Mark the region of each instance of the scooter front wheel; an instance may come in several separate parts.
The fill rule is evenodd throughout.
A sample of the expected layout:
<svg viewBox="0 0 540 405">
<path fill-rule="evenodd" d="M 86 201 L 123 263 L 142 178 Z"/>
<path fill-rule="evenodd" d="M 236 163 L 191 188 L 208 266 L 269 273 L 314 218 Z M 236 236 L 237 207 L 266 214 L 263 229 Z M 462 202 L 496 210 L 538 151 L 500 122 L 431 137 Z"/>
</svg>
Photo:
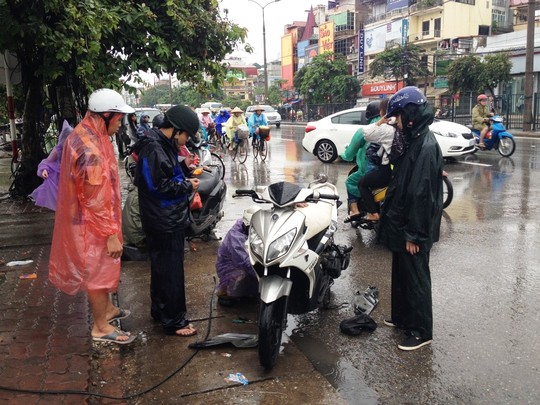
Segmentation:
<svg viewBox="0 0 540 405">
<path fill-rule="evenodd" d="M 504 157 L 509 157 L 514 153 L 515 149 L 515 142 L 513 138 L 507 137 L 502 137 L 499 141 L 498 148 L 497 148 L 499 153 Z"/>
<path fill-rule="evenodd" d="M 277 300 L 268 304 L 261 301 L 259 312 L 259 328 L 258 345 L 259 359 L 261 366 L 267 370 L 271 370 L 276 363 L 278 357 L 281 344 L 282 336 L 286 324 L 287 308 L 287 296 L 283 296 Z"/>
</svg>

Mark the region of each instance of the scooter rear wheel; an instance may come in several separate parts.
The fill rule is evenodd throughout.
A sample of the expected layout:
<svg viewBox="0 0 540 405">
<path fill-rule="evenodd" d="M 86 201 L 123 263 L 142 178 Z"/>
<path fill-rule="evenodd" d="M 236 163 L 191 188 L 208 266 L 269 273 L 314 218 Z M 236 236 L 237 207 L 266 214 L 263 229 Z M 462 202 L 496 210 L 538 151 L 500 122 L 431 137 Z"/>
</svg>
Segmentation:
<svg viewBox="0 0 540 405">
<path fill-rule="evenodd" d="M 448 178 L 447 176 L 443 176 L 443 209 L 447 208 L 449 206 L 452 201 L 453 197 L 453 186 L 451 182 Z"/>
<path fill-rule="evenodd" d="M 286 324 L 287 308 L 287 295 L 269 304 L 260 301 L 259 318 L 259 328 L 258 345 L 259 359 L 261 366 L 267 370 L 271 370 L 276 363 L 278 357 L 281 344 L 282 336 Z"/>
</svg>

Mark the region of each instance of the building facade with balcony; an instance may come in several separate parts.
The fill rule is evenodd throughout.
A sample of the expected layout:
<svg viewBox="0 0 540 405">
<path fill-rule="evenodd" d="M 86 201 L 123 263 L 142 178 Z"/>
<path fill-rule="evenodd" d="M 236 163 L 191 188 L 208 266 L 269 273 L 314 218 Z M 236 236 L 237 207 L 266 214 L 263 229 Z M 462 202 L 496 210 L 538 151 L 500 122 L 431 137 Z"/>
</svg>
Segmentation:
<svg viewBox="0 0 540 405">
<path fill-rule="evenodd" d="M 485 42 L 485 38 L 491 34 L 495 25 L 500 30 L 508 30 L 509 0 L 498 0 L 494 3 L 475 0 L 418 0 L 411 4 L 406 0 L 373 0 L 363 2 L 371 10 L 364 26 L 364 82 L 374 81 L 368 76 L 369 65 L 379 53 L 392 46 L 411 43 L 421 47 L 424 53 L 423 61 L 432 73 L 420 86 L 425 86 L 427 95 L 436 95 L 446 92 L 444 72 L 443 66 L 458 55 L 474 52 L 476 47 Z"/>
</svg>

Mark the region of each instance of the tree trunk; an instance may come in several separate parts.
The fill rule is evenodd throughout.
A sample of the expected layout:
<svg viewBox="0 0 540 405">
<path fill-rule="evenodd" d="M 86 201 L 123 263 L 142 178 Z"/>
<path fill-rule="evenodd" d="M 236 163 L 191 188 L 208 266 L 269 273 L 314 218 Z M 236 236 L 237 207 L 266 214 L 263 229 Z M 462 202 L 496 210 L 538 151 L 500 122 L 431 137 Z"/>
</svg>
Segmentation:
<svg viewBox="0 0 540 405">
<path fill-rule="evenodd" d="M 40 127 L 42 120 L 43 101 L 42 84 L 40 79 L 34 76 L 29 77 L 23 117 L 22 155 L 21 164 L 10 191 L 11 197 L 26 197 L 38 186 L 42 183 L 41 178 L 37 176 L 37 167 L 45 155 L 42 145 L 40 134 Z"/>
</svg>

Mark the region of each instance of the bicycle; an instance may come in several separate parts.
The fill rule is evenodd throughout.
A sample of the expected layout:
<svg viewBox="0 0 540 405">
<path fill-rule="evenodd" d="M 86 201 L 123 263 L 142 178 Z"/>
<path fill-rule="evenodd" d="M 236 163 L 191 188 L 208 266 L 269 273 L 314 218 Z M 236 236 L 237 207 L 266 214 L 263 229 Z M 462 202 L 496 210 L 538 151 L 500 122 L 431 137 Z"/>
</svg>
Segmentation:
<svg viewBox="0 0 540 405">
<path fill-rule="evenodd" d="M 246 125 L 242 125 L 238 127 L 238 128 L 235 134 L 234 141 L 235 145 L 234 148 L 233 161 L 238 157 L 238 162 L 243 163 L 246 161 L 248 154 L 248 150 L 249 146 L 248 142 L 249 136 L 249 130 Z"/>
<path fill-rule="evenodd" d="M 266 139 L 270 136 L 270 131 L 269 127 L 265 126 L 259 126 L 259 134 L 254 134 L 252 143 L 254 158 L 260 156 L 262 161 L 265 161 L 268 153 L 268 142 Z"/>
</svg>

